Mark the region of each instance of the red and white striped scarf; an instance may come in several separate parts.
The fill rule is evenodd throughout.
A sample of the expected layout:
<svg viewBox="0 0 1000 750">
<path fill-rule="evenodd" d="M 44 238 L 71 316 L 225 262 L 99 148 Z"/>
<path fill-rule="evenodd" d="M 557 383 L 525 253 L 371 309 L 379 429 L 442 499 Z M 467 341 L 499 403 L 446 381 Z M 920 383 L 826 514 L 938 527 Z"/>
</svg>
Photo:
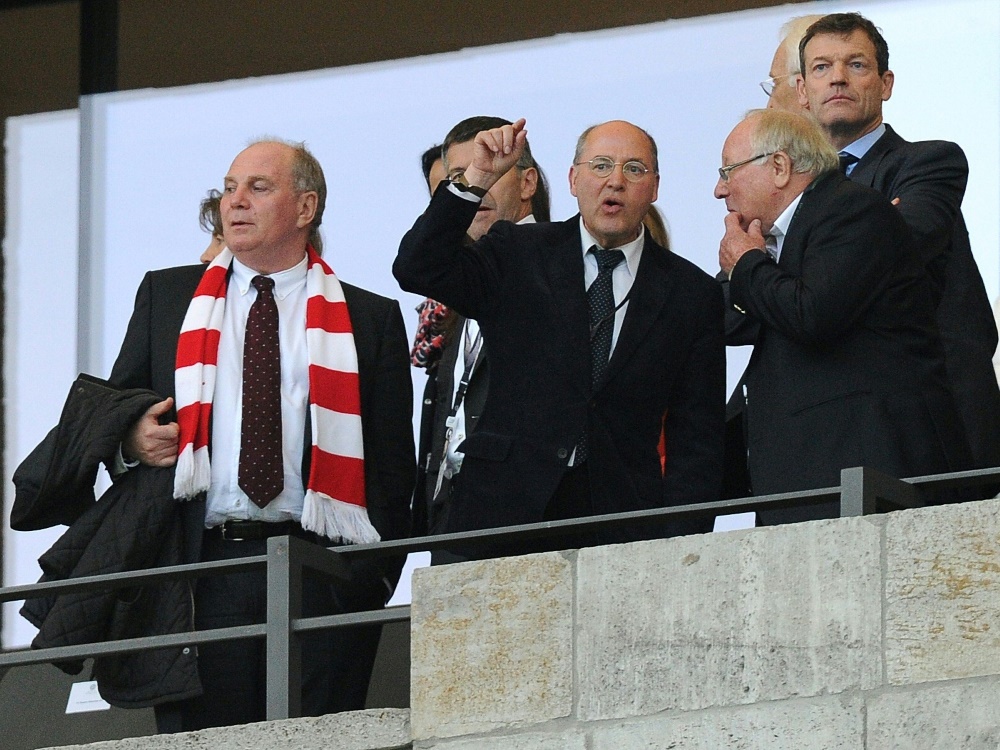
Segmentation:
<svg viewBox="0 0 1000 750">
<path fill-rule="evenodd" d="M 309 406 L 312 439 L 311 462 L 301 521 L 303 528 L 328 538 L 363 544 L 380 540 L 369 520 L 366 507 L 363 440 L 357 355 L 350 319 L 341 285 L 332 270 L 309 246 L 308 251 L 306 333 L 309 367 Z M 175 472 L 174 498 L 189 499 L 208 490 L 211 477 L 209 450 L 209 426 L 214 393 L 219 344 L 226 297 L 228 272 L 233 256 L 227 248 L 207 267 L 189 306 L 179 335 L 175 373 L 175 395 L 179 433 L 179 453 Z"/>
</svg>

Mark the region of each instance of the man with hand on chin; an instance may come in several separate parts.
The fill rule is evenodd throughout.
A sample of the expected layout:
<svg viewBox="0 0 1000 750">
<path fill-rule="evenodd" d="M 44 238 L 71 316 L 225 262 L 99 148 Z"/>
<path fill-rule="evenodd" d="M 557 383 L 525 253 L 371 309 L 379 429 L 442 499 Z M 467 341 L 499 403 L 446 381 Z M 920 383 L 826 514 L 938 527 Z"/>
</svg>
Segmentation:
<svg viewBox="0 0 1000 750">
<path fill-rule="evenodd" d="M 912 250 L 912 238 L 899 212 L 879 193 L 847 180 L 839 171 L 837 153 L 814 124 L 802 116 L 770 109 L 751 111 L 725 141 L 715 196 L 727 202 L 726 232 L 720 244 L 719 261 L 728 279 L 729 344 L 755 344 L 744 378 L 746 386 L 745 420 L 749 472 L 754 494 L 761 495 L 839 485 L 841 469 L 866 465 L 899 478 L 968 468 L 969 459 L 955 405 L 945 381 L 943 353 L 934 321 L 933 291 L 926 269 Z M 763 523 L 778 523 L 837 516 L 835 503 L 760 512 Z"/>
<path fill-rule="evenodd" d="M 477 430 L 463 442 L 464 462 L 455 485 L 447 532 L 710 501 L 719 497 L 725 372 L 722 293 L 710 277 L 687 261 L 656 246 L 641 223 L 656 195 L 659 181 L 656 144 L 646 131 L 620 120 L 589 127 L 580 137 L 569 173 L 570 191 L 578 200 L 580 215 L 562 223 L 518 225 L 500 220 L 470 246 L 464 240 L 484 196 L 520 161 L 527 137 L 524 119 L 477 134 L 468 168 L 437 189 L 428 208 L 403 239 L 393 270 L 403 289 L 433 297 L 479 322 L 491 357 L 491 388 Z M 616 529 L 529 545 L 506 545 L 472 551 L 476 556 L 507 554 L 707 530 L 707 525 L 646 523 L 640 528 Z M 666 435 L 667 459 L 662 468 L 657 448 L 662 431 Z"/>
</svg>

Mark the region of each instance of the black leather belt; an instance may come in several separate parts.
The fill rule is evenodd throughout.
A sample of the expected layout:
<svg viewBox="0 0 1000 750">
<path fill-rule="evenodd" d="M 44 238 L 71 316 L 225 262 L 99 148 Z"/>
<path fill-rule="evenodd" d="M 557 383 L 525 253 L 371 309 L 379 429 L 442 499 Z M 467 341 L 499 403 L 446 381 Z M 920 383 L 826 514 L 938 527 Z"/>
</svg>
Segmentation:
<svg viewBox="0 0 1000 750">
<path fill-rule="evenodd" d="M 274 536 L 292 535 L 304 538 L 316 538 L 315 534 L 305 531 L 298 522 L 291 521 L 273 522 L 246 520 L 229 520 L 220 525 L 206 529 L 206 535 L 228 541 L 255 541 L 264 540 Z"/>
</svg>

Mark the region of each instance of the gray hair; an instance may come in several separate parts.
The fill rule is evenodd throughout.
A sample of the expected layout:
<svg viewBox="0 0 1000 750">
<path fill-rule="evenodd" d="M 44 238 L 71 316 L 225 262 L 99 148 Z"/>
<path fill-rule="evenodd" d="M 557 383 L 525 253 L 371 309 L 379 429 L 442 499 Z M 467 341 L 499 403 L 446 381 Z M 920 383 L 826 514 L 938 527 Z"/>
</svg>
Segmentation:
<svg viewBox="0 0 1000 750">
<path fill-rule="evenodd" d="M 750 138 L 751 154 L 767 154 L 781 151 L 788 155 L 792 163 L 794 172 L 817 175 L 839 169 L 839 158 L 837 150 L 831 145 L 817 125 L 805 116 L 773 109 L 755 109 L 748 112 L 744 119 L 753 119 L 754 126 Z"/>
<path fill-rule="evenodd" d="M 292 168 L 292 178 L 293 186 L 297 193 L 316 192 L 317 196 L 316 212 L 310 226 L 309 242 L 318 254 L 322 255 L 322 240 L 319 230 L 325 208 L 327 193 L 324 173 L 319 162 L 302 141 L 290 141 L 276 137 L 266 136 L 252 141 L 247 147 L 260 144 L 274 143 L 286 146 L 293 151 Z"/>
<path fill-rule="evenodd" d="M 785 53 L 787 80 L 789 85 L 796 86 L 795 76 L 802 73 L 799 52 L 799 44 L 809 27 L 824 16 L 820 14 L 813 14 L 794 17 L 783 24 L 780 30 L 781 39 L 780 46 L 784 49 Z"/>
</svg>

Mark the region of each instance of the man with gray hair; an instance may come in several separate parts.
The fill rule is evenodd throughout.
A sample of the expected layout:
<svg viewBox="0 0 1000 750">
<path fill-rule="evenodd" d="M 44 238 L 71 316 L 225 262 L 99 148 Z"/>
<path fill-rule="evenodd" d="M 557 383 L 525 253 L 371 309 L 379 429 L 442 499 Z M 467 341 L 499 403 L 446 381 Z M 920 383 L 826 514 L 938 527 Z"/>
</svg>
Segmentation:
<svg viewBox="0 0 1000 750">
<path fill-rule="evenodd" d="M 321 166 L 303 145 L 269 140 L 253 143 L 236 157 L 223 181 L 220 209 L 225 248 L 210 264 L 149 272 L 137 293 L 135 309 L 109 381 L 117 387 L 150 389 L 162 397 L 130 429 L 121 444 L 119 470 L 130 474 L 167 469 L 177 513 L 183 515 L 186 562 L 213 561 L 265 554 L 269 536 L 294 535 L 325 546 L 400 538 L 409 533 L 409 504 L 414 478 L 411 387 L 403 322 L 397 302 L 341 282 L 310 241 L 321 223 L 327 190 Z M 178 694 L 155 696 L 160 731 L 184 731 L 263 720 L 266 655 L 262 642 L 229 641 L 185 649 L 176 661 L 197 668 L 197 678 Z M 380 631 L 378 627 L 312 633 L 302 640 L 303 713 L 312 715 L 363 708 Z M 193 611 L 176 613 L 186 627 L 200 630 L 264 622 L 267 576 L 258 570 L 200 578 L 190 594 Z M 399 576 L 401 560 L 352 565 L 348 578 L 334 583 L 307 577 L 302 585 L 305 616 L 379 608 L 386 603 Z"/>
<path fill-rule="evenodd" d="M 759 84 L 768 96 L 767 108 L 775 108 L 794 113 L 800 113 L 809 108 L 800 103 L 797 91 L 797 79 L 801 73 L 798 50 L 800 40 L 811 25 L 822 17 L 821 15 L 806 15 L 792 18 L 782 25 L 780 32 L 781 40 L 775 52 L 771 65 L 768 79 Z"/>
<path fill-rule="evenodd" d="M 842 468 L 865 465 L 899 477 L 967 469 L 970 461 L 952 396 L 946 384 L 942 351 L 934 321 L 931 285 L 926 270 L 913 253 L 905 222 L 889 201 L 875 191 L 848 181 L 838 170 L 838 155 L 814 123 L 802 116 L 770 109 L 750 111 L 725 141 L 715 196 L 727 202 L 726 231 L 719 248 L 720 267 L 728 277 L 728 343 L 755 345 L 747 370 L 744 408 L 750 480 L 754 494 L 761 495 L 838 485 Z M 764 524 L 836 516 L 835 503 L 759 513 Z"/>
</svg>

